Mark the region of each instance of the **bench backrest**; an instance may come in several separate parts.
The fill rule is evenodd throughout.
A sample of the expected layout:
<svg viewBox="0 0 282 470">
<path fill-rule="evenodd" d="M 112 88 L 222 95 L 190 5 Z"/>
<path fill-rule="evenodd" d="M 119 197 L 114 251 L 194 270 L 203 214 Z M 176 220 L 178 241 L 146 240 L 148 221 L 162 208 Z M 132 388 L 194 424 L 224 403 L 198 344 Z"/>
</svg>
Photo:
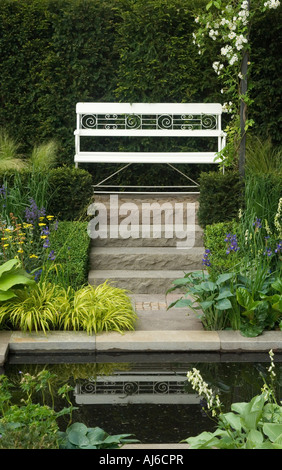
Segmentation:
<svg viewBox="0 0 282 470">
<path fill-rule="evenodd" d="M 77 103 L 76 107 L 77 119 L 77 131 L 82 135 L 87 135 L 108 136 L 112 135 L 125 136 L 135 135 L 148 136 L 208 136 L 212 137 L 221 135 L 221 120 L 222 108 L 221 104 L 199 103 L 182 103 L 178 104 L 174 103 L 101 103 Z"/>
</svg>

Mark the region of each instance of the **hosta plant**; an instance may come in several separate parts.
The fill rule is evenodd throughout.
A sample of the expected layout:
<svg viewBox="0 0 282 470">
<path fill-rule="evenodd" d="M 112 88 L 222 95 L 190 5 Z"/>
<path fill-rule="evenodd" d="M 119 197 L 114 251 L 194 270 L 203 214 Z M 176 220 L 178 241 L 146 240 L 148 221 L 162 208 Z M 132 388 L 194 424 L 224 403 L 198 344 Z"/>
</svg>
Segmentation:
<svg viewBox="0 0 282 470">
<path fill-rule="evenodd" d="M 67 449 L 116 449 L 127 443 L 135 443 L 140 441 L 134 439 L 130 439 L 131 434 L 110 435 L 99 427 L 89 428 L 82 423 L 77 422 L 69 426 L 65 432 L 59 432 L 60 442 L 60 448 Z"/>
<path fill-rule="evenodd" d="M 17 293 L 16 288 L 21 288 L 28 285 L 30 286 L 35 285 L 35 281 L 34 281 L 32 276 L 30 275 L 22 268 L 18 259 L 11 259 L 4 263 L 0 267 L 0 302 L 5 301 L 14 297 L 16 297 Z"/>
<path fill-rule="evenodd" d="M 192 386 L 207 403 L 207 413 L 211 413 L 213 418 L 217 420 L 217 429 L 213 432 L 208 432 L 204 431 L 197 436 L 188 438 L 183 441 L 188 443 L 191 449 L 210 449 L 214 448 L 221 449 L 282 449 L 282 407 L 276 398 L 275 389 L 275 367 L 273 359 L 274 354 L 271 349 L 269 353 L 271 361 L 271 365 L 268 369 L 269 375 L 269 385 L 265 382 L 261 390 L 261 394 L 252 398 L 250 402 L 242 402 L 231 404 L 231 412 L 223 412 L 222 405 L 218 396 L 214 394 L 213 390 L 209 389 L 196 368 L 188 372 L 187 377 Z"/>
<path fill-rule="evenodd" d="M 235 300 L 235 290 L 233 285 L 234 273 L 228 273 L 220 274 L 215 280 L 211 280 L 210 275 L 202 272 L 191 273 L 187 273 L 184 277 L 173 281 L 174 286 L 167 291 L 170 292 L 176 289 L 180 289 L 186 291 L 183 299 L 182 297 L 168 306 L 170 308 L 174 306 L 179 307 L 185 307 L 190 308 L 198 314 L 202 322 L 205 329 L 210 330 L 220 330 L 232 325 L 233 329 L 237 329 L 241 326 Z"/>
</svg>

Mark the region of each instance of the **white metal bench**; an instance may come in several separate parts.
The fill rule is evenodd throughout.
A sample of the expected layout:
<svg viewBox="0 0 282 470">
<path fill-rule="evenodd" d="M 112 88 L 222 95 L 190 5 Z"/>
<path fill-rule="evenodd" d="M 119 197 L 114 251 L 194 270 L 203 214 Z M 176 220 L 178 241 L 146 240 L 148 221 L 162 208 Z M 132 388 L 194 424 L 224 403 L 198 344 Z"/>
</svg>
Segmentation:
<svg viewBox="0 0 282 470">
<path fill-rule="evenodd" d="M 198 164 L 215 163 L 215 157 L 224 147 L 226 143 L 226 134 L 222 131 L 221 124 L 222 105 L 217 103 L 136 103 L 86 102 L 76 104 L 77 126 L 75 132 L 75 155 L 74 160 L 76 167 L 81 163 L 114 163 L 126 165 L 98 184 L 95 188 L 104 188 L 103 183 L 117 173 L 133 163 L 167 164 L 178 171 L 173 164 Z M 188 138 L 194 137 L 216 139 L 216 151 L 206 152 L 193 151 L 189 152 L 159 152 L 81 151 L 81 137 L 102 137 L 184 137 Z"/>
</svg>

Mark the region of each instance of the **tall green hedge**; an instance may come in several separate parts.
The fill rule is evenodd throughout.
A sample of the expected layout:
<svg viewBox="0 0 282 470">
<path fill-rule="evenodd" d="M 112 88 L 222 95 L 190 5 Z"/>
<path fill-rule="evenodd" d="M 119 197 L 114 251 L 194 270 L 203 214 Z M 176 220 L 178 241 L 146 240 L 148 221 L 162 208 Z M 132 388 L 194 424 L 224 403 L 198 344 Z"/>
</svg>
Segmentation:
<svg viewBox="0 0 282 470">
<path fill-rule="evenodd" d="M 281 6 L 277 9 L 268 11 L 266 14 L 258 16 L 252 27 L 251 34 L 251 54 L 250 58 L 251 64 L 251 87 L 250 94 L 254 102 L 249 111 L 251 116 L 255 122 L 253 130 L 256 135 L 260 135 L 263 139 L 267 136 L 271 137 L 273 144 L 282 145 L 282 115 L 281 111 L 282 93 L 282 74 L 281 76 L 282 62 L 281 46 L 282 40 L 282 10 Z"/>
<path fill-rule="evenodd" d="M 0 66 L 1 88 L 0 126 L 7 128 L 11 136 L 16 137 L 29 149 L 35 142 L 40 143 L 43 139 L 56 138 L 59 143 L 63 162 L 73 163 L 74 141 L 73 132 L 76 123 L 75 108 L 76 102 L 106 100 L 113 98 L 111 92 L 115 78 L 117 57 L 114 48 L 114 33 L 117 21 L 115 7 L 116 1 L 90 0 L 1 0 L 0 17 L 0 51 L 1 59 Z"/>
<path fill-rule="evenodd" d="M 217 101 L 220 97 L 216 84 L 216 76 L 211 69 L 211 54 L 199 55 L 192 41 L 192 34 L 195 28 L 192 8 L 204 3 L 197 0 L 191 3 L 180 0 L 153 0 L 133 1 L 130 0 L 123 2 L 124 7 L 121 12 L 122 20 L 118 26 L 118 34 L 116 38 L 116 45 L 120 52 L 116 95 L 119 100 L 149 102 L 188 102 Z"/>
</svg>

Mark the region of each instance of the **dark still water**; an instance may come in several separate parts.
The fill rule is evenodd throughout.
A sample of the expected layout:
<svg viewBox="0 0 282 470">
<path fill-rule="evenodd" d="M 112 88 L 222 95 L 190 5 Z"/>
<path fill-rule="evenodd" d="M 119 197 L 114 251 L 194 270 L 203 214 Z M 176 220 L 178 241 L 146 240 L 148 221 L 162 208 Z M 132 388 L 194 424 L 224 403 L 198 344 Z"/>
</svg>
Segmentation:
<svg viewBox="0 0 282 470">
<path fill-rule="evenodd" d="M 56 390 L 66 382 L 74 388 L 70 395 L 73 405 L 77 407 L 73 414 L 73 422 L 82 422 L 89 427 L 99 426 L 110 434 L 131 433 L 143 443 L 176 443 L 190 436 L 194 436 L 203 431 L 214 431 L 215 424 L 202 409 L 204 404 L 202 400 L 187 381 L 186 373 L 194 367 L 199 370 L 205 382 L 218 394 L 226 412 L 230 410 L 230 405 L 236 402 L 247 401 L 260 392 L 263 385 L 263 377 L 268 381 L 269 356 L 265 354 L 254 356 L 213 356 L 197 354 L 162 355 L 158 354 L 133 356 L 120 354 L 116 356 L 95 357 L 95 361 L 87 357 L 73 357 L 71 363 L 65 362 L 71 359 L 62 356 L 54 358 L 12 356 L 3 371 L 15 384 L 15 402 L 19 402 L 20 397 L 18 385 L 23 373 L 35 375 L 44 368 L 55 374 L 50 383 L 50 395 L 45 397 L 45 403 L 51 404 L 53 399 L 57 411 L 67 405 L 65 401 L 57 397 Z M 277 398 L 282 399 L 282 356 L 278 355 L 274 357 L 276 377 L 275 381 Z M 64 431 L 69 418 L 64 417 L 60 425 Z M 36 396 L 37 401 L 41 398 Z"/>
</svg>

